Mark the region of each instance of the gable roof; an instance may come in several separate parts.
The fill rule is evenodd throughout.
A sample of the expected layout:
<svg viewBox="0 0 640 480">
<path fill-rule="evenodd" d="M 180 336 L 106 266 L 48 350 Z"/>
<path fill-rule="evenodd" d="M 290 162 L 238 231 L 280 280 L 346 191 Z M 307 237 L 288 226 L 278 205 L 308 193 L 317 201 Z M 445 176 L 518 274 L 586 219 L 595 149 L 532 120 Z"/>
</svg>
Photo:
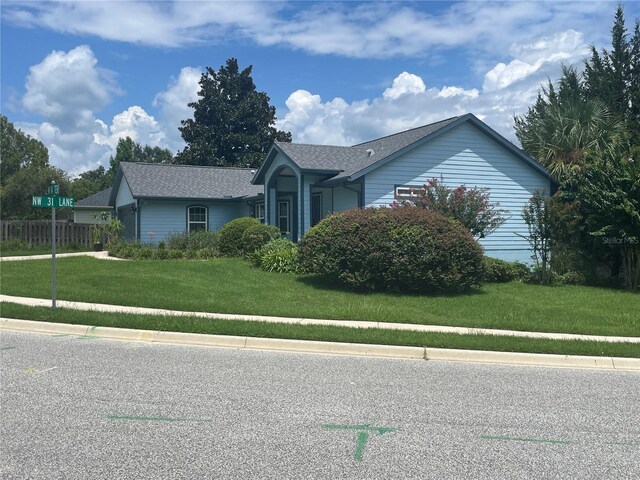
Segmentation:
<svg viewBox="0 0 640 480">
<path fill-rule="evenodd" d="M 250 184 L 255 170 L 243 168 L 159 164 L 121 162 L 111 196 L 111 200 L 115 205 L 115 196 L 124 176 L 134 198 L 176 199 L 213 200 L 219 199 L 223 200 L 238 199 L 255 196 L 262 192 L 263 188 Z"/>
<path fill-rule="evenodd" d="M 109 187 L 90 196 L 75 202 L 75 208 L 107 207 L 109 207 L 110 203 L 109 201 L 110 199 L 112 189 L 113 188 Z"/>
<path fill-rule="evenodd" d="M 550 179 L 553 179 L 544 167 L 472 114 L 466 114 L 376 139 L 349 147 L 285 143 L 275 142 L 265 161 L 251 181 L 257 183 L 261 182 L 270 164 L 279 152 L 298 166 L 304 172 L 325 173 L 330 177 L 322 183 L 329 184 L 352 181 L 408 151 L 431 140 L 462 123 L 469 122 L 520 159 Z"/>
</svg>

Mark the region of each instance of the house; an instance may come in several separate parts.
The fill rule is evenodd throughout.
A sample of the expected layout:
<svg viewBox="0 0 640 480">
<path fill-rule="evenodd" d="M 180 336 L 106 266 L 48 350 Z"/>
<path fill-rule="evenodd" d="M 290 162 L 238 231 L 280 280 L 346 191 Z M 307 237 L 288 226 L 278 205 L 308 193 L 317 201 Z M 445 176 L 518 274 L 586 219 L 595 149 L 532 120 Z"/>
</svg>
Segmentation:
<svg viewBox="0 0 640 480">
<path fill-rule="evenodd" d="M 105 223 L 109 222 L 113 217 L 113 208 L 109 203 L 112 188 L 108 188 L 76 202 L 75 202 L 73 214 L 74 216 L 74 223 L 92 224 Z"/>
<path fill-rule="evenodd" d="M 521 214 L 524 205 L 537 189 L 551 194 L 552 178 L 542 166 L 473 115 L 467 114 L 348 147 L 275 142 L 258 170 L 122 163 L 110 198 L 127 227 L 130 237 L 146 241 L 158 241 L 173 232 L 204 228 L 217 231 L 226 221 L 242 216 L 253 216 L 269 224 L 278 226 L 282 233 L 297 242 L 306 231 L 327 215 L 358 207 L 382 207 L 409 195 L 411 188 L 420 187 L 436 176 L 452 187 L 464 185 L 490 189 L 491 200 L 508 212 L 507 221 L 493 233 L 480 241 L 487 255 L 508 260 L 529 261 L 531 255 L 529 243 L 519 235 L 527 235 L 527 227 Z"/>
<path fill-rule="evenodd" d="M 153 243 L 166 239 L 170 234 L 178 232 L 204 230 L 219 230 L 226 222 L 239 217 L 250 216 L 254 210 L 253 202 L 259 199 L 263 188 L 252 184 L 251 179 L 255 173 L 253 169 L 160 164 L 132 163 L 122 162 L 116 175 L 109 203 L 114 205 L 118 218 L 125 224 L 124 238 Z"/>
</svg>

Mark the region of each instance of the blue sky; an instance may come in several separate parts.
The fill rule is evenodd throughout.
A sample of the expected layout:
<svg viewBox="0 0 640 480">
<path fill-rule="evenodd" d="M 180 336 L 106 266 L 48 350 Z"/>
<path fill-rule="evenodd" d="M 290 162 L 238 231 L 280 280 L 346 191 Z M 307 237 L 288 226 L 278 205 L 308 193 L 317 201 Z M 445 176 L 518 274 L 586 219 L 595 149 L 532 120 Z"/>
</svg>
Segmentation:
<svg viewBox="0 0 640 480">
<path fill-rule="evenodd" d="M 200 74 L 206 65 L 217 69 L 230 57 L 238 57 L 241 67 L 253 65 L 253 78 L 259 90 L 267 92 L 277 109 L 278 127 L 291 131 L 295 142 L 334 144 L 351 144 L 471 111 L 514 142 L 512 117 L 526 111 L 547 78 L 557 79 L 562 63 L 579 65 L 588 54 L 590 44 L 608 48 L 616 2 L 229 2 L 190 1 L 166 2 L 95 1 L 39 2 L 3 0 L 1 8 L 1 111 L 22 130 L 42 140 L 48 146 L 52 163 L 73 174 L 107 163 L 119 138 L 128 135 L 141 143 L 178 150 L 184 147 L 177 129 L 181 120 L 191 115 L 186 103 L 195 100 Z M 623 2 L 629 31 L 640 14 L 640 2 Z"/>
</svg>

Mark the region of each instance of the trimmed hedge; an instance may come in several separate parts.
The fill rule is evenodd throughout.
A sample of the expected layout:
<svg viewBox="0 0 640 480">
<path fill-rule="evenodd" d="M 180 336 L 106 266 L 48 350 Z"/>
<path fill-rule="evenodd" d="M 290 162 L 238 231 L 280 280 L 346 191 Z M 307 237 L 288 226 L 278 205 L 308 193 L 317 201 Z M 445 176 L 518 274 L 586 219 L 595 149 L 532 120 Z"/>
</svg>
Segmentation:
<svg viewBox="0 0 640 480">
<path fill-rule="evenodd" d="M 249 217 L 242 217 L 233 220 L 227 223 L 221 228 L 219 236 L 219 250 L 222 255 L 233 257 L 239 257 L 244 256 L 245 252 L 243 235 L 248 228 L 258 225 L 262 225 L 259 220 Z"/>
<path fill-rule="evenodd" d="M 259 222 L 257 224 L 249 226 L 244 232 L 242 236 L 242 248 L 245 255 L 251 255 L 273 240 L 279 239 L 281 235 L 280 231 L 278 227 L 263 224 Z"/>
<path fill-rule="evenodd" d="M 483 276 L 482 248 L 461 224 L 434 212 L 415 208 L 369 208 L 365 209 L 355 209 L 328 217 L 314 227 L 303 237 L 299 250 L 302 268 L 309 272 L 330 275 L 340 281 L 349 288 L 357 290 L 409 292 L 460 291 L 481 284 Z"/>
<path fill-rule="evenodd" d="M 251 257 L 253 264 L 258 267 L 266 271 L 282 273 L 298 273 L 300 270 L 298 255 L 298 245 L 287 239 L 277 239 L 271 241 L 255 252 Z"/>
</svg>

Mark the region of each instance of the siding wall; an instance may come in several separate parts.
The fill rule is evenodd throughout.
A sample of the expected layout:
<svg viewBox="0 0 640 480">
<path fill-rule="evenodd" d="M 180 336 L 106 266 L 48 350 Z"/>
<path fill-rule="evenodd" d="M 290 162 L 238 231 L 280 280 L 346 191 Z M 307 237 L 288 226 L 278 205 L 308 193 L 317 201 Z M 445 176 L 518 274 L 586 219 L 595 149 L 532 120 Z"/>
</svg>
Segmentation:
<svg viewBox="0 0 640 480">
<path fill-rule="evenodd" d="M 348 188 L 342 187 L 335 187 L 333 190 L 333 212 L 336 213 L 359 207 L 360 184 L 352 184 Z"/>
<path fill-rule="evenodd" d="M 251 215 L 250 209 L 246 201 L 228 202 L 168 201 L 149 201 L 145 200 L 140 202 L 139 210 L 140 214 L 140 240 L 143 242 L 156 243 L 167 238 L 170 234 L 175 233 L 185 232 L 187 228 L 187 207 L 199 205 L 208 207 L 208 214 L 209 230 L 218 231 L 224 224 L 233 219 Z"/>
<path fill-rule="evenodd" d="M 522 208 L 536 189 L 541 189 L 550 195 L 550 181 L 471 125 L 463 124 L 428 143 L 413 150 L 366 175 L 365 184 L 365 205 L 377 207 L 389 204 L 394 201 L 394 185 L 422 186 L 429 178 L 442 176 L 446 184 L 452 187 L 463 185 L 491 188 L 491 202 L 499 202 L 501 209 L 508 210 L 508 220 L 494 233 L 480 242 L 485 249 L 486 255 L 504 259 L 530 262 L 531 251 L 527 241 L 517 235 L 527 233 L 527 228 L 521 215 Z"/>
<path fill-rule="evenodd" d="M 123 177 L 116 197 L 116 209 L 122 206 L 130 204 L 134 202 L 134 198 L 133 197 L 130 189 L 127 182 L 126 183 L 126 178 Z"/>
<path fill-rule="evenodd" d="M 98 208 L 96 209 L 74 208 L 74 223 L 85 224 L 90 224 L 107 223 L 111 220 L 113 216 L 113 212 L 111 207 L 106 207 L 102 209 Z M 109 215 L 108 219 L 104 221 L 100 218 L 101 212 L 107 212 Z M 96 214 L 99 218 L 95 218 Z"/>
</svg>

